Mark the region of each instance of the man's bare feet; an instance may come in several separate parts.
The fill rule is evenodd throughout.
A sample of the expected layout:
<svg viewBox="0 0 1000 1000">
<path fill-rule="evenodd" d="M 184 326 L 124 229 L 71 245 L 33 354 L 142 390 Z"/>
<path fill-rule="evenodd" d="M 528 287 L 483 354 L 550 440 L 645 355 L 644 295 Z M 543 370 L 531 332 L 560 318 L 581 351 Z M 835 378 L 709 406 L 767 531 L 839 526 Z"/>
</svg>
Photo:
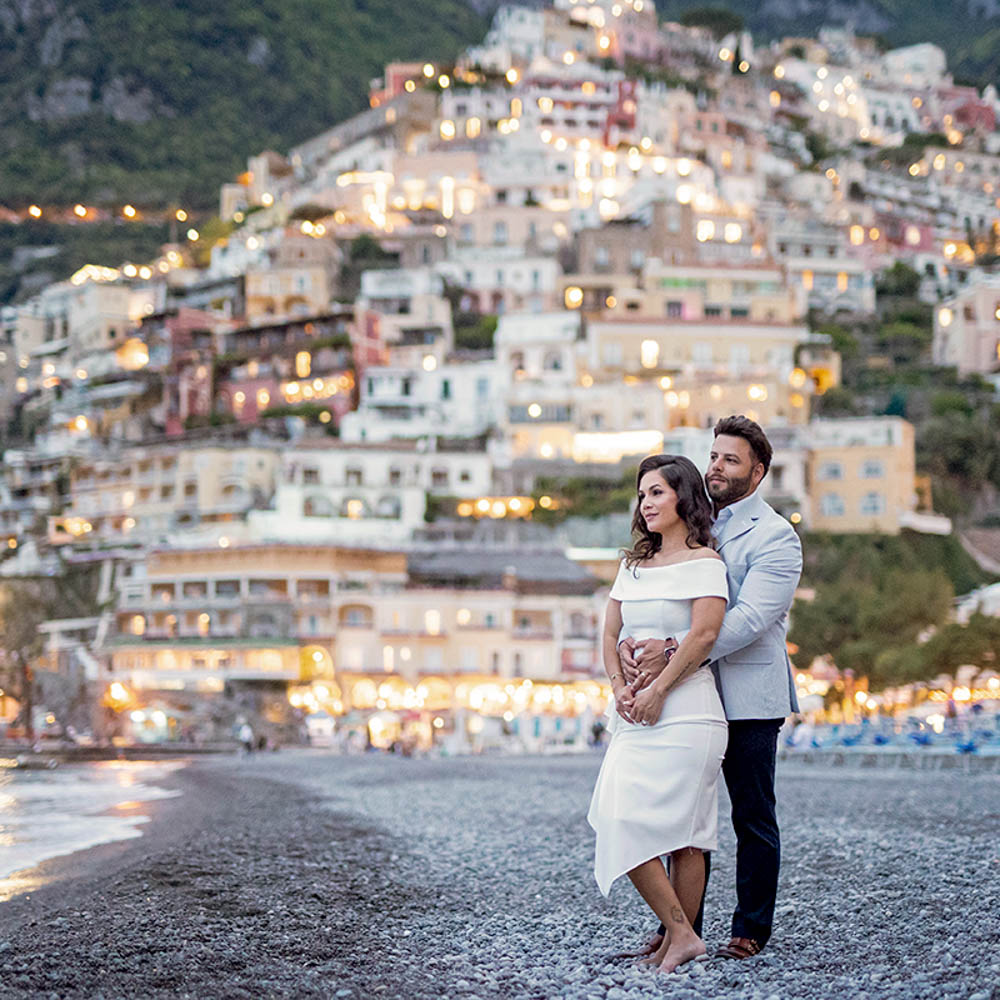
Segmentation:
<svg viewBox="0 0 1000 1000">
<path fill-rule="evenodd" d="M 659 966 L 660 970 L 667 973 L 672 973 L 681 965 L 693 959 L 706 954 L 706 948 L 703 941 L 691 931 L 686 934 L 680 932 L 672 934 L 668 945 Z"/>
</svg>

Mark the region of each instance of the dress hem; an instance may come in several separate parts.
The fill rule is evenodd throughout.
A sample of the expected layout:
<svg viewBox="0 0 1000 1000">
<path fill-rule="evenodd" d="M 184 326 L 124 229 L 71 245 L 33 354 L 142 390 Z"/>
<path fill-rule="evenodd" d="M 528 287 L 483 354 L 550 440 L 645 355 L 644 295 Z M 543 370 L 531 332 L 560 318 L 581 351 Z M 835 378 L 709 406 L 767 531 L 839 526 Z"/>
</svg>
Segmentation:
<svg viewBox="0 0 1000 1000">
<path fill-rule="evenodd" d="M 607 898 L 615 881 L 635 868 L 649 861 L 680 850 L 691 848 L 703 851 L 715 851 L 719 848 L 717 840 L 713 843 L 698 844 L 692 843 L 670 847 L 661 850 L 647 858 L 638 861 L 614 875 L 611 879 L 606 890 L 601 885 L 601 881 L 595 873 L 595 880 L 602 895 Z"/>
</svg>

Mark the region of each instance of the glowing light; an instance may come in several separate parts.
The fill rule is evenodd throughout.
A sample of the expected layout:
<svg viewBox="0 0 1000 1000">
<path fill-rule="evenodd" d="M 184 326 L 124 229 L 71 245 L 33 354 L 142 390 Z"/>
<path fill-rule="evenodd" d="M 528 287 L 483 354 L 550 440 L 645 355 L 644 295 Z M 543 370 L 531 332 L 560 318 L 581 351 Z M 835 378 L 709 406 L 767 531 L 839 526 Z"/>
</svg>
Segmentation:
<svg viewBox="0 0 1000 1000">
<path fill-rule="evenodd" d="M 724 230 L 724 237 L 726 242 L 731 244 L 739 242 L 742 236 L 742 227 L 737 223 L 727 223 Z"/>
<path fill-rule="evenodd" d="M 422 362 L 422 367 L 424 371 L 431 372 L 435 370 L 437 366 L 437 360 L 435 356 L 430 354 L 423 357 Z"/>
<path fill-rule="evenodd" d="M 261 195 L 261 204 L 265 207 L 271 207 L 274 202 L 274 198 L 272 194 L 268 192 L 266 192 Z"/>
<path fill-rule="evenodd" d="M 946 328 L 950 326 L 953 320 L 953 311 L 947 307 L 942 307 L 938 312 L 938 321 L 940 326 Z"/>
<path fill-rule="evenodd" d="M 430 63 L 426 63 L 422 69 L 423 74 L 425 78 L 430 79 L 434 77 L 435 73 L 435 67 Z"/>
<path fill-rule="evenodd" d="M 567 308 L 572 309 L 577 309 L 582 305 L 584 298 L 584 294 L 582 288 L 575 286 L 570 286 L 565 290 L 564 297 L 564 301 Z"/>
<path fill-rule="evenodd" d="M 449 89 L 451 82 L 450 77 L 446 74 L 441 74 L 438 78 L 438 85 L 443 89 Z"/>
<path fill-rule="evenodd" d="M 177 221 L 182 222 L 187 221 L 188 217 L 188 213 L 182 209 L 178 209 L 175 213 L 175 217 Z"/>
<path fill-rule="evenodd" d="M 196 229 L 192 228 L 188 230 L 186 235 L 188 240 L 192 242 L 196 242 L 200 237 L 199 233 Z"/>
<path fill-rule="evenodd" d="M 542 413 L 542 407 L 537 403 L 533 403 L 528 406 L 527 412 L 530 418 L 536 419 L 540 417 Z"/>
<path fill-rule="evenodd" d="M 802 515 L 798 512 L 793 512 L 790 516 L 789 520 L 793 524 L 799 524 L 802 520 Z"/>
<path fill-rule="evenodd" d="M 454 122 L 450 120 L 443 120 L 440 124 L 439 129 L 439 133 L 442 139 L 449 141 L 455 137 L 456 131 Z"/>
<path fill-rule="evenodd" d="M 715 232 L 715 224 L 713 220 L 703 219 L 698 221 L 696 228 L 696 239 L 700 242 L 706 242 L 714 238 Z"/>
<path fill-rule="evenodd" d="M 28 212 L 31 217 L 37 219 L 42 216 L 42 209 L 37 205 L 32 204 L 28 209 Z"/>
<path fill-rule="evenodd" d="M 512 85 L 517 84 L 520 78 L 519 71 L 515 68 L 511 67 L 505 74 L 507 82 Z"/>
<path fill-rule="evenodd" d="M 136 209 L 130 204 L 126 204 L 123 208 L 122 212 L 125 217 L 131 219 L 136 217 L 137 213 Z"/>
</svg>

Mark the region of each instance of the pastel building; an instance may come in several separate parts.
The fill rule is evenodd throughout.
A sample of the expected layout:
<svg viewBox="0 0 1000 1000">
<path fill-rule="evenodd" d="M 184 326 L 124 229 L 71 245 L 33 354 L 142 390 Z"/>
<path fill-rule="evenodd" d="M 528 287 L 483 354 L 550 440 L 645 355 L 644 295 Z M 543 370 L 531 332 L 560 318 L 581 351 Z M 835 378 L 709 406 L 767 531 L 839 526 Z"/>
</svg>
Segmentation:
<svg viewBox="0 0 1000 1000">
<path fill-rule="evenodd" d="M 917 505 L 914 430 L 911 424 L 896 416 L 813 421 L 809 424 L 807 481 L 811 502 L 807 523 L 810 530 L 836 533 L 869 532 L 896 534 L 912 520 L 917 521 Z"/>
<path fill-rule="evenodd" d="M 981 275 L 951 298 L 944 301 L 935 311 L 932 352 L 935 364 L 955 367 L 961 375 L 976 374 L 995 377 L 1000 370 L 1000 275 Z"/>
<path fill-rule="evenodd" d="M 336 710 L 383 708 L 397 687 L 414 687 L 412 709 L 422 709 L 432 687 L 440 686 L 448 708 L 470 705 L 467 685 L 497 679 L 503 682 L 582 680 L 599 676 L 596 643 L 602 594 L 597 579 L 561 554 L 462 550 L 417 554 L 329 544 L 262 544 L 225 548 L 155 549 L 119 583 L 115 631 L 105 647 L 111 663 L 108 678 L 135 692 L 168 691 L 220 692 L 230 683 L 283 685 L 320 681 L 336 692 Z M 512 691 L 489 691 L 490 697 L 504 701 Z M 481 704 L 469 706 L 488 711 L 498 706 Z"/>
</svg>

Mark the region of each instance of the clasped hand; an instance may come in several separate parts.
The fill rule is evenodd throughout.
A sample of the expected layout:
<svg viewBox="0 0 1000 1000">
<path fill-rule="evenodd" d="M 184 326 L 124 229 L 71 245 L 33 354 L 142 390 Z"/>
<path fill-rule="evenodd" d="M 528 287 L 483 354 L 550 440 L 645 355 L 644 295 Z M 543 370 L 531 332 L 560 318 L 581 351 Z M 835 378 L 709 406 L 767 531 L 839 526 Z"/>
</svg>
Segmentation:
<svg viewBox="0 0 1000 1000">
<path fill-rule="evenodd" d="M 618 648 L 623 677 L 626 682 L 615 694 L 616 710 L 626 721 L 636 724 L 652 724 L 658 721 L 667 692 L 651 684 L 665 667 L 667 660 L 666 651 L 672 653 L 677 647 L 672 639 L 648 639 L 637 642 L 633 637 L 625 637 Z"/>
<path fill-rule="evenodd" d="M 624 685 L 615 692 L 616 709 L 621 717 L 631 724 L 652 725 L 659 720 L 666 694 L 666 689 L 659 685 L 643 679 L 644 675 L 640 675 L 634 682 Z"/>
</svg>

